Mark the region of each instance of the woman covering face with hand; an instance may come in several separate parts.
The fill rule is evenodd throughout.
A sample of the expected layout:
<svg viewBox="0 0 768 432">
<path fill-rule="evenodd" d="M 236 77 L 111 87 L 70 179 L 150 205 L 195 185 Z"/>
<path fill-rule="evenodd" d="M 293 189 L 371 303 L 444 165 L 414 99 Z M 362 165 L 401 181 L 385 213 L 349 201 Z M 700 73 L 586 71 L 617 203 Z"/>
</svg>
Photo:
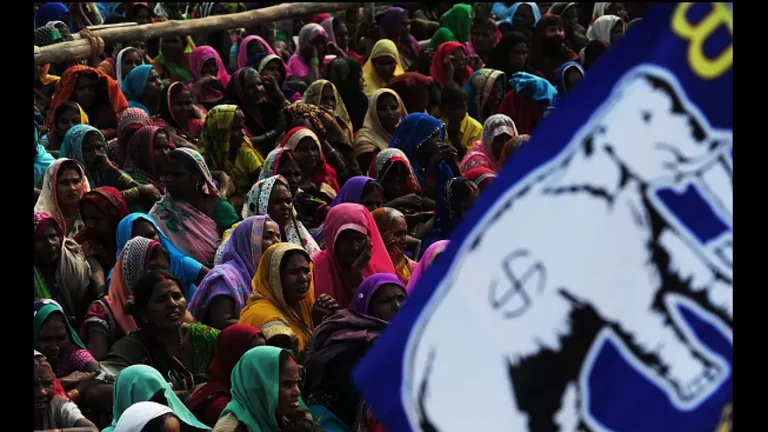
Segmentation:
<svg viewBox="0 0 768 432">
<path fill-rule="evenodd" d="M 348 307 L 355 290 L 365 278 L 375 273 L 394 273 L 394 268 L 371 213 L 362 204 L 344 203 L 336 206 L 329 211 L 325 224 L 325 234 L 327 249 L 316 254 L 313 258 L 315 264 L 314 275 L 315 289 L 318 294 L 325 294 L 335 299 L 341 307 Z"/>
<path fill-rule="evenodd" d="M 310 23 L 301 28 L 298 39 L 298 44 L 295 52 L 290 58 L 286 67 L 288 74 L 288 79 L 296 78 L 304 80 L 308 85 L 321 77 L 321 65 L 326 53 L 328 36 L 325 30 L 318 24 Z"/>
<path fill-rule="evenodd" d="M 196 100 L 207 109 L 210 109 L 222 102 L 224 91 L 229 83 L 230 77 L 217 51 L 209 46 L 202 46 L 194 49 L 189 56 L 189 61 L 190 69 L 194 77 L 195 81 L 188 86 L 196 97 Z"/>
</svg>

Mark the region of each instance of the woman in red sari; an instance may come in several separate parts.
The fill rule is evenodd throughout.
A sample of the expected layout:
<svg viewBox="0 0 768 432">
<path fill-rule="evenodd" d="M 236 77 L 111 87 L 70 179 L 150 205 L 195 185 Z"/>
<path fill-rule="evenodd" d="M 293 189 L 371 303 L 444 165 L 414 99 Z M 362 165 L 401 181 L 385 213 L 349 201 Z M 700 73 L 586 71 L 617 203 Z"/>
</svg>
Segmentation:
<svg viewBox="0 0 768 432">
<path fill-rule="evenodd" d="M 452 41 L 441 44 L 437 49 L 432 59 L 430 70 L 430 74 L 440 89 L 444 88 L 448 83 L 453 82 L 461 86 L 465 84 L 474 72 L 472 68 L 468 65 L 468 58 L 466 46 L 458 42 Z"/>
<path fill-rule="evenodd" d="M 173 143 L 178 147 L 197 149 L 197 142 L 202 132 L 204 119 L 207 113 L 194 104 L 191 91 L 180 82 L 174 82 L 164 89 L 161 95 L 160 105 L 157 116 L 153 120 L 154 125 L 165 129 L 169 134 Z"/>
<path fill-rule="evenodd" d="M 116 137 L 118 123 L 121 113 L 129 107 L 128 102 L 122 93 L 116 81 L 100 70 L 87 66 L 78 65 L 68 69 L 63 73 L 52 101 L 46 123 L 50 129 L 53 125 L 53 117 L 57 107 L 67 100 L 71 100 L 79 104 L 88 117 L 90 125 L 100 130 L 102 134 L 108 140 Z"/>
<path fill-rule="evenodd" d="M 292 150 L 303 175 L 303 184 L 299 187 L 304 191 L 313 195 L 320 193 L 331 199 L 335 197 L 340 188 L 335 170 L 327 163 L 323 154 L 322 147 L 316 134 L 311 130 L 302 126 L 297 126 L 286 133 L 279 146 Z"/>
<path fill-rule="evenodd" d="M 74 240 L 81 245 L 91 269 L 91 273 L 95 281 L 101 286 L 105 285 L 107 272 L 116 264 L 117 247 L 115 234 L 119 222 L 130 213 L 122 193 L 113 187 L 102 186 L 84 194 L 79 203 L 80 213 L 87 228 L 75 235 Z"/>
</svg>

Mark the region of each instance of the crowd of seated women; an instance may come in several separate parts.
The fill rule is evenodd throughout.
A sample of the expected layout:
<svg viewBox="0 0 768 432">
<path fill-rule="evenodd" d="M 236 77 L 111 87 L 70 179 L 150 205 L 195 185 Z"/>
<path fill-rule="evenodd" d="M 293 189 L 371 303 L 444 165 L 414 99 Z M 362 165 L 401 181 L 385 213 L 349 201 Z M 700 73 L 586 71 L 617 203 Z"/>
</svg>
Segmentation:
<svg viewBox="0 0 768 432">
<path fill-rule="evenodd" d="M 558 3 L 411 3 L 372 10 L 358 8 L 207 34 L 108 44 L 101 56 L 35 67 L 34 262 L 34 431 L 194 431 L 240 432 L 385 431 L 352 382 L 351 371 L 393 319 L 419 281 L 446 248 L 452 233 L 482 192 L 510 162 L 545 116 L 564 105 L 586 72 L 642 13 L 642 5 Z M 64 43 L 90 24 L 195 19 L 264 7 L 255 3 L 35 3 L 35 46 Z"/>
</svg>

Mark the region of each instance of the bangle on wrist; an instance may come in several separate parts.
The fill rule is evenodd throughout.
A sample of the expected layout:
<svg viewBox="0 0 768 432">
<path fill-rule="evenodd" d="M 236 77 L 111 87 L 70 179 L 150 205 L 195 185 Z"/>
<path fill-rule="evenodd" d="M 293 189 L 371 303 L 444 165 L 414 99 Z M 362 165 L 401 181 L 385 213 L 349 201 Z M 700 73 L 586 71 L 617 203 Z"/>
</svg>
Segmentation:
<svg viewBox="0 0 768 432">
<path fill-rule="evenodd" d="M 69 392 L 67 392 L 67 395 L 70 400 L 74 402 L 79 398 L 80 394 L 79 390 L 75 389 L 74 389 Z"/>
<path fill-rule="evenodd" d="M 320 63 L 318 58 L 313 58 L 310 60 L 310 64 L 314 66 L 319 66 Z"/>
</svg>

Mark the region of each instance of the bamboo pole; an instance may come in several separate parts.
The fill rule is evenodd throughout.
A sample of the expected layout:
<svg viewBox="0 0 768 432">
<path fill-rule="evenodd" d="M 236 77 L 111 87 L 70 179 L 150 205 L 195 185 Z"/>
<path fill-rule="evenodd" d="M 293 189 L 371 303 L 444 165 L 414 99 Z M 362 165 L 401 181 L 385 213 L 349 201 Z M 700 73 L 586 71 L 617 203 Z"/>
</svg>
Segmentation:
<svg viewBox="0 0 768 432">
<path fill-rule="evenodd" d="M 164 37 L 192 35 L 200 33 L 207 33 L 241 27 L 248 28 L 265 23 L 306 16 L 324 12 L 331 12 L 347 9 L 363 3 L 352 3 L 336 2 L 334 3 L 288 3 L 234 14 L 222 15 L 190 20 L 173 20 L 157 23 L 117 28 L 109 28 L 93 31 L 99 42 L 98 53 L 103 52 L 104 42 L 125 42 L 154 39 Z M 66 60 L 90 58 L 94 55 L 94 49 L 85 37 L 74 41 L 65 42 L 44 47 L 34 47 L 35 65 L 42 65 L 61 62 Z"/>
<path fill-rule="evenodd" d="M 125 23 L 106 24 L 100 25 L 88 26 L 87 29 L 91 31 L 101 31 L 103 30 L 116 28 L 135 27 L 140 24 L 133 22 L 127 22 Z M 82 39 L 81 35 L 78 33 L 72 35 L 73 39 L 76 40 Z"/>
</svg>

